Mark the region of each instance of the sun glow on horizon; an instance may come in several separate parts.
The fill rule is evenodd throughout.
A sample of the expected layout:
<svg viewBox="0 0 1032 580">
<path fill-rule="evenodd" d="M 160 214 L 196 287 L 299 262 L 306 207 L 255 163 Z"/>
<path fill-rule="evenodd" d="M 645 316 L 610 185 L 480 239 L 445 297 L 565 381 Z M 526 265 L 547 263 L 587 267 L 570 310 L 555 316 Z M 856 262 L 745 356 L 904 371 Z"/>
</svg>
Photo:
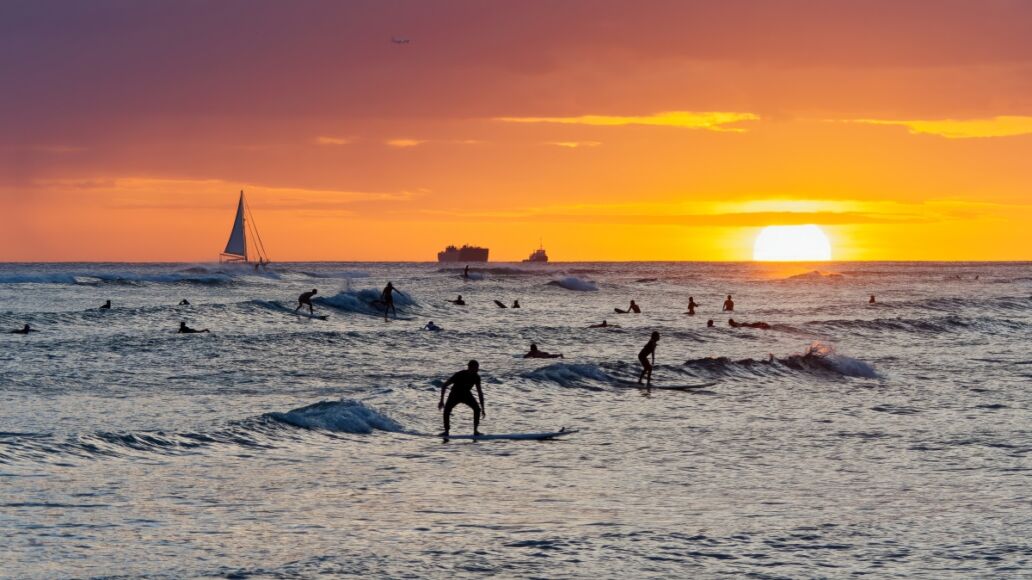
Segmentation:
<svg viewBox="0 0 1032 580">
<path fill-rule="evenodd" d="M 761 230 L 754 243 L 753 260 L 758 261 L 830 261 L 832 255 L 830 240 L 818 225 L 801 225 L 799 226 L 768 226 Z"/>
</svg>

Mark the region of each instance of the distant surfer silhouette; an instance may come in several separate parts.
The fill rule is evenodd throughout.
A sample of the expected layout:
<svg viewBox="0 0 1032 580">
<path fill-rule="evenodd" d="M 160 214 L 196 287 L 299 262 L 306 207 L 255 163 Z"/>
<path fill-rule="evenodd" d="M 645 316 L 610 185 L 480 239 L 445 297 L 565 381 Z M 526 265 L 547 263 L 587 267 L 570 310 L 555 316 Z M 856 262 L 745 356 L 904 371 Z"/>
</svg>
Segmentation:
<svg viewBox="0 0 1032 580">
<path fill-rule="evenodd" d="M 186 299 L 182 299 L 179 304 L 181 306 L 187 306 L 192 304 Z"/>
<path fill-rule="evenodd" d="M 441 327 L 436 325 L 433 321 L 429 321 L 423 328 L 423 330 L 434 331 L 441 331 L 442 329 Z"/>
<path fill-rule="evenodd" d="M 480 377 L 478 373 L 479 363 L 475 360 L 470 360 L 466 370 L 457 372 L 441 386 L 441 395 L 438 408 L 443 410 L 444 431 L 440 435 L 446 438 L 450 433 L 450 417 L 454 407 L 461 403 L 470 407 L 474 412 L 474 435 L 481 435 L 478 429 L 481 418 L 486 418 L 486 413 Z M 445 394 L 448 386 L 453 387 L 445 403 Z M 472 395 L 472 389 L 476 387 L 479 403 Z"/>
<path fill-rule="evenodd" d="M 628 309 L 625 310 L 617 308 L 614 308 L 614 311 L 621 314 L 626 313 L 634 313 L 638 314 L 641 313 L 640 307 L 636 304 L 635 300 L 631 300 Z"/>
<path fill-rule="evenodd" d="M 729 319 L 728 322 L 729 326 L 736 328 L 744 327 L 747 328 L 754 328 L 767 330 L 771 328 L 771 325 L 765 322 L 751 322 L 741 323 L 737 322 L 733 319 Z"/>
<path fill-rule="evenodd" d="M 710 328 L 714 327 L 715 326 L 714 321 L 715 320 L 709 319 L 707 322 L 707 327 Z"/>
<path fill-rule="evenodd" d="M 561 353 L 554 354 L 539 350 L 536 344 L 532 342 L 529 352 L 524 355 L 523 358 L 545 358 L 549 359 L 554 358 L 565 358 Z"/>
<path fill-rule="evenodd" d="M 521 307 L 518 300 L 514 300 L 512 305 L 511 308 L 516 309 L 522 308 Z"/>
<path fill-rule="evenodd" d="M 31 332 L 36 332 L 36 329 L 31 328 L 29 324 L 25 324 L 22 329 L 17 329 L 9 331 L 9 333 L 14 334 L 28 334 Z"/>
<path fill-rule="evenodd" d="M 643 379 L 647 379 L 647 385 L 651 387 L 651 380 L 652 372 L 655 362 L 655 350 L 660 337 L 658 331 L 654 331 L 647 343 L 638 354 L 638 359 L 643 368 L 639 377 L 638 383 L 642 384 Z"/>
<path fill-rule="evenodd" d="M 686 314 L 694 316 L 695 314 L 695 309 L 698 305 L 695 303 L 694 299 L 691 295 L 689 298 L 688 309 Z"/>
<path fill-rule="evenodd" d="M 869 304 L 875 304 L 876 302 L 875 295 L 871 294 L 873 295 L 870 295 Z"/>
<path fill-rule="evenodd" d="M 507 307 L 504 303 L 499 300 L 495 299 L 494 302 L 495 303 L 497 307 L 505 309 Z"/>
<path fill-rule="evenodd" d="M 468 265 L 466 265 L 463 272 L 463 279 L 468 281 L 469 277 L 469 269 L 470 269 Z"/>
<path fill-rule="evenodd" d="M 208 333 L 211 331 L 208 329 L 202 329 L 198 330 L 187 326 L 185 322 L 181 322 L 177 333 L 183 334 L 204 333 Z"/>
<path fill-rule="evenodd" d="M 384 320 L 388 321 L 388 312 L 392 312 L 397 319 L 396 307 L 395 309 L 393 293 L 397 291 L 391 282 L 389 281 L 382 292 L 381 299 L 384 309 Z"/>
<path fill-rule="evenodd" d="M 734 302 L 731 295 L 727 295 L 727 299 L 723 303 L 722 311 L 727 312 L 734 312 Z"/>
<path fill-rule="evenodd" d="M 614 324 L 608 324 L 606 320 L 604 320 L 599 324 L 590 325 L 589 328 L 618 328 L 621 326 Z"/>
<path fill-rule="evenodd" d="M 465 306 L 466 304 L 461 294 L 460 293 L 455 300 L 451 300 L 450 302 L 456 305 L 458 305 Z"/>
<path fill-rule="evenodd" d="M 311 314 L 314 315 L 313 305 L 311 301 L 314 295 L 317 294 L 317 289 L 313 289 L 309 292 L 305 292 L 301 294 L 298 298 L 298 305 L 295 309 L 295 313 L 299 311 L 303 306 L 307 305 Z"/>
<path fill-rule="evenodd" d="M 99 307 L 98 309 L 111 309 L 111 300 L 107 300 L 104 304 Z"/>
</svg>

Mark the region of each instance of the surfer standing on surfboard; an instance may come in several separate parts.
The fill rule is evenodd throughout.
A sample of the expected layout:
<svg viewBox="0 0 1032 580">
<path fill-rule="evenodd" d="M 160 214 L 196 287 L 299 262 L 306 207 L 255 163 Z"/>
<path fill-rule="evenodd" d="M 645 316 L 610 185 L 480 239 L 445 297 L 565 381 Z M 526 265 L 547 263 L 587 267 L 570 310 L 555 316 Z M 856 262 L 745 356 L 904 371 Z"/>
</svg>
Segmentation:
<svg viewBox="0 0 1032 580">
<path fill-rule="evenodd" d="M 443 410 L 444 431 L 440 435 L 446 438 L 450 432 L 450 416 L 454 407 L 461 403 L 466 405 L 474 410 L 474 435 L 481 435 L 478 429 L 480 419 L 486 416 L 483 393 L 481 386 L 481 379 L 478 373 L 479 363 L 475 360 L 470 360 L 466 370 L 457 372 L 441 386 L 441 395 L 438 408 Z M 452 390 L 445 403 L 445 393 L 448 386 L 453 386 Z M 479 403 L 472 397 L 472 389 L 476 387 Z"/>
<path fill-rule="evenodd" d="M 654 331 L 651 335 L 650 339 L 639 353 L 638 359 L 643 368 L 639 377 L 638 383 L 641 384 L 643 379 L 647 378 L 647 386 L 651 386 L 651 378 L 652 372 L 655 362 L 655 350 L 660 336 L 658 332 Z"/>
<path fill-rule="evenodd" d="M 393 286 L 392 282 L 389 281 L 382 292 L 381 299 L 384 309 L 384 320 L 388 321 L 388 312 L 393 312 L 396 319 L 397 317 L 396 310 L 394 304 L 393 294 L 396 290 Z"/>
<path fill-rule="evenodd" d="M 313 306 L 311 300 L 314 295 L 317 294 L 317 289 L 313 289 L 309 292 L 305 292 L 300 295 L 298 299 L 298 305 L 295 309 L 295 313 L 296 312 L 306 305 L 309 307 L 310 314 L 314 315 L 314 311 Z"/>
</svg>

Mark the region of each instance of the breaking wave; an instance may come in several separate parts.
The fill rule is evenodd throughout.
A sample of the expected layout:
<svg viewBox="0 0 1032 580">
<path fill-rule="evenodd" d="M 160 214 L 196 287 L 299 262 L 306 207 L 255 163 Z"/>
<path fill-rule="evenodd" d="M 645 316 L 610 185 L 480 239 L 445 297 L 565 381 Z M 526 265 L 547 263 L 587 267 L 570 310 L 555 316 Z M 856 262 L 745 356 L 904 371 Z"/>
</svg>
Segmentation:
<svg viewBox="0 0 1032 580">
<path fill-rule="evenodd" d="M 568 276 L 560 279 L 551 281 L 546 284 L 574 291 L 597 291 L 598 287 L 597 284 L 591 281 L 572 276 Z"/>
<path fill-rule="evenodd" d="M 805 352 L 781 358 L 773 357 L 766 359 L 745 359 L 733 360 L 727 357 L 711 357 L 688 360 L 685 365 L 693 375 L 718 376 L 734 375 L 741 376 L 765 376 L 790 372 L 799 372 L 834 377 L 868 378 L 873 379 L 882 378 L 872 365 L 859 359 L 836 353 L 830 345 L 817 342 L 809 346 Z"/>
<path fill-rule="evenodd" d="M 331 296 L 322 297 L 316 296 L 313 301 L 320 304 L 344 311 L 370 315 L 383 315 L 383 309 L 381 299 L 381 291 L 374 289 L 364 289 L 358 290 L 348 289 Z M 399 315 L 407 308 L 418 306 L 418 303 L 407 294 L 399 292 L 395 296 L 394 302 Z"/>
<path fill-rule="evenodd" d="M 268 413 L 267 417 L 293 426 L 308 429 L 319 429 L 337 432 L 360 434 L 368 434 L 376 430 L 394 432 L 402 432 L 402 426 L 391 418 L 355 400 L 343 399 L 339 401 L 324 401 L 282 413 Z"/>
<path fill-rule="evenodd" d="M 589 381 L 608 382 L 612 380 L 610 376 L 598 366 L 593 364 L 557 363 L 545 366 L 523 373 L 521 377 L 540 382 L 551 382 L 570 387 L 590 387 Z"/>
</svg>

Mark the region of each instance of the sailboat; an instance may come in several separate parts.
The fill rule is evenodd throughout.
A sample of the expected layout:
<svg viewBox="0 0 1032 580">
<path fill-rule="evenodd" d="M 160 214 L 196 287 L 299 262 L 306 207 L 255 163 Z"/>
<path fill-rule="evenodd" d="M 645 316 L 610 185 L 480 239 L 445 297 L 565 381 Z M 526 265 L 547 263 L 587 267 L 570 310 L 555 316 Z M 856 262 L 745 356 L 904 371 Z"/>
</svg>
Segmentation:
<svg viewBox="0 0 1032 580">
<path fill-rule="evenodd" d="M 220 255 L 220 262 L 240 262 L 248 264 L 262 265 L 270 263 L 249 207 L 246 203 L 243 190 L 241 190 L 236 213 L 229 239 L 224 250 Z M 249 231 L 253 237 L 252 246 L 254 253 L 248 253 L 248 235 Z M 258 260 L 253 262 L 252 258 L 256 256 Z"/>
</svg>

